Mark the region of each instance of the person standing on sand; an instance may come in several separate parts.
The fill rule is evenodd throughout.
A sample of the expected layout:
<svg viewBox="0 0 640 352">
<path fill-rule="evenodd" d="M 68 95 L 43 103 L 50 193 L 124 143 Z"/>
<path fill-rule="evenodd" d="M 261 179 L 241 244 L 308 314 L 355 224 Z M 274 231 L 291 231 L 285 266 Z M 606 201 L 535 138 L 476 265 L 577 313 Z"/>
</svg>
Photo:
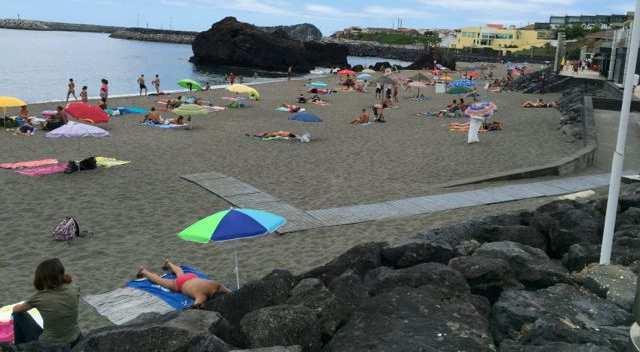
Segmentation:
<svg viewBox="0 0 640 352">
<path fill-rule="evenodd" d="M 108 80 L 104 79 L 101 79 L 101 84 L 100 91 L 99 95 L 102 100 L 106 103 L 106 102 L 108 98 Z"/>
<path fill-rule="evenodd" d="M 291 66 L 289 66 L 288 69 L 287 75 L 288 81 L 290 81 L 292 77 L 292 71 L 293 67 Z"/>
<path fill-rule="evenodd" d="M 75 83 L 72 77 L 71 79 L 70 77 L 68 85 L 68 90 L 66 98 L 67 103 L 68 101 L 70 96 L 72 95 L 77 102 L 78 99 L 75 93 Z"/>
<path fill-rule="evenodd" d="M 147 93 L 147 89 L 145 81 L 144 74 L 141 74 L 137 81 L 139 85 L 139 95 L 142 96 L 142 92 L 144 89 L 145 95 L 146 97 Z"/>
<path fill-rule="evenodd" d="M 160 79 L 158 73 L 157 75 L 156 73 L 155 78 L 152 82 L 152 83 L 155 88 L 157 94 L 159 95 L 160 93 Z"/>
<path fill-rule="evenodd" d="M 80 93 L 80 97 L 82 102 L 84 103 L 88 103 L 88 90 L 87 92 L 88 87 L 87 86 L 83 86 Z"/>
<path fill-rule="evenodd" d="M 168 259 L 166 259 L 163 266 L 163 270 L 170 271 L 175 274 L 176 280 L 165 279 L 143 267 L 140 268 L 136 276 L 139 278 L 146 278 L 153 283 L 175 292 L 183 293 L 185 295 L 194 299 L 193 308 L 202 308 L 203 304 L 211 297 L 218 293 L 230 293 L 231 291 L 221 284 L 211 280 L 207 280 L 199 278 L 193 273 L 184 273 L 182 269 L 173 263 Z"/>
<path fill-rule="evenodd" d="M 235 73 L 231 72 L 228 77 L 228 80 L 231 85 L 233 85 L 235 83 L 236 79 Z"/>
</svg>

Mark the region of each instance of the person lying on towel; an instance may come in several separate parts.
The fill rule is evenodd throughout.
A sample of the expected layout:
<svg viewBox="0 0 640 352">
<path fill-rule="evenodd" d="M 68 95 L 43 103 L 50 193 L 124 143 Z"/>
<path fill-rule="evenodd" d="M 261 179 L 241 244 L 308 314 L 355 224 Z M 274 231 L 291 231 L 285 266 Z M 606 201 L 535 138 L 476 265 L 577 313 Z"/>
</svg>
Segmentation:
<svg viewBox="0 0 640 352">
<path fill-rule="evenodd" d="M 454 99 L 451 104 L 448 104 L 445 109 L 439 111 L 437 115 L 437 117 L 443 117 L 446 115 L 445 114 L 449 116 L 453 114 L 455 114 L 456 111 L 460 110 L 460 107 L 457 101 L 457 100 Z"/>
<path fill-rule="evenodd" d="M 307 103 L 307 99 L 305 97 L 303 93 L 301 93 L 297 100 L 298 103 L 303 104 Z"/>
<path fill-rule="evenodd" d="M 198 278 L 194 273 L 184 273 L 181 268 L 173 263 L 169 259 L 165 259 L 163 269 L 164 270 L 173 272 L 176 276 L 176 280 L 165 279 L 143 267 L 140 268 L 136 276 L 139 278 L 145 278 L 156 284 L 172 291 L 181 293 L 194 299 L 193 308 L 203 308 L 203 305 L 209 298 L 218 293 L 230 293 L 231 291 L 221 284 L 215 281 Z"/>
<path fill-rule="evenodd" d="M 524 108 L 550 108 L 557 107 L 557 102 L 554 101 L 549 103 L 545 103 L 542 98 L 541 98 L 534 102 L 530 101 L 526 101 L 520 105 Z"/>
<path fill-rule="evenodd" d="M 162 118 L 159 112 L 157 111 L 156 111 L 155 107 L 151 107 L 150 112 L 146 115 L 142 122 L 143 123 L 147 122 L 151 122 L 155 124 L 162 124 L 163 122 Z"/>
<path fill-rule="evenodd" d="M 271 131 L 269 132 L 261 132 L 254 134 L 254 137 L 265 138 L 283 137 L 286 138 L 294 138 L 298 137 L 294 134 L 288 131 Z"/>
<path fill-rule="evenodd" d="M 285 108 L 291 113 L 295 113 L 300 111 L 301 109 L 301 107 L 296 105 L 291 104 L 287 104 L 285 103 L 281 106 Z"/>
<path fill-rule="evenodd" d="M 174 109 L 179 107 L 182 103 L 182 96 L 179 96 L 175 99 L 169 99 L 166 104 L 168 110 L 169 109 Z"/>
</svg>

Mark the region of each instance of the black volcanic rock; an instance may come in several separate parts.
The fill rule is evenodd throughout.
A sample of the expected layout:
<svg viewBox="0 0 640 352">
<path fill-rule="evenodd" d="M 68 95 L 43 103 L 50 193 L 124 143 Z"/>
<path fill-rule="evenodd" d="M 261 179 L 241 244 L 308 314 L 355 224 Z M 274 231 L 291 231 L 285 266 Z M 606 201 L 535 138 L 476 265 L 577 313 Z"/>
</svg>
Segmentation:
<svg viewBox="0 0 640 352">
<path fill-rule="evenodd" d="M 292 39 L 284 29 L 276 29 L 273 33 L 269 33 L 255 26 L 240 22 L 232 17 L 227 17 L 213 25 L 210 30 L 198 34 L 192 44 L 194 55 L 191 60 L 195 63 L 207 65 L 225 65 L 255 68 L 274 71 L 286 71 L 291 65 L 296 73 L 307 73 L 317 66 L 341 66 L 346 64 L 347 49 L 339 44 L 328 44 L 317 42 L 304 42 Z"/>
<path fill-rule="evenodd" d="M 262 27 L 258 27 L 258 28 L 268 33 L 272 33 L 279 30 L 283 31 L 287 34 L 289 38 L 305 42 L 310 41 L 320 41 L 322 38 L 322 33 L 317 27 L 312 24 L 306 23 L 287 26 Z"/>
</svg>

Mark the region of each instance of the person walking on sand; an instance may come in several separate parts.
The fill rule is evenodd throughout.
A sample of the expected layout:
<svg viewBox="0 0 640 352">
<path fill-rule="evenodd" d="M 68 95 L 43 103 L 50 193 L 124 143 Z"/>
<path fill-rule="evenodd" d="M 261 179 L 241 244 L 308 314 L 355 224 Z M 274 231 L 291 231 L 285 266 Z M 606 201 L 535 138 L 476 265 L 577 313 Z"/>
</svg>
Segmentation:
<svg viewBox="0 0 640 352">
<path fill-rule="evenodd" d="M 12 314 L 14 329 L 15 343 L 20 344 L 34 341 L 38 341 L 38 351 L 68 351 L 78 343 L 82 336 L 78 325 L 78 311 L 80 292 L 78 287 L 74 284 L 71 276 L 65 273 L 65 268 L 59 259 L 53 258 L 41 262 L 36 269 L 33 282 L 36 292 L 23 303 L 13 306 Z M 39 326 L 27 312 L 33 308 L 37 309 L 42 317 L 44 329 Z"/>
<path fill-rule="evenodd" d="M 88 90 L 87 92 L 88 87 L 87 86 L 83 86 L 80 93 L 80 97 L 82 102 L 84 103 L 88 103 Z"/>
<path fill-rule="evenodd" d="M 137 81 L 139 85 L 139 95 L 142 96 L 142 92 L 144 89 L 145 95 L 146 97 L 147 93 L 147 89 L 145 81 L 144 74 L 141 74 L 137 80 Z"/>
<path fill-rule="evenodd" d="M 143 267 L 140 268 L 137 275 L 138 278 L 146 278 L 153 283 L 175 292 L 183 293 L 185 295 L 194 299 L 193 308 L 202 308 L 204 303 L 210 298 L 217 293 L 230 293 L 231 291 L 221 284 L 215 281 L 198 278 L 194 273 L 184 273 L 182 269 L 173 263 L 169 259 L 165 259 L 164 264 L 162 268 L 175 274 L 176 280 L 165 279 Z"/>
<path fill-rule="evenodd" d="M 75 83 L 72 77 L 71 79 L 70 77 L 68 85 L 68 90 L 66 98 L 67 103 L 68 101 L 70 96 L 73 96 L 76 101 L 78 100 L 78 99 L 75 93 Z"/>
<path fill-rule="evenodd" d="M 154 80 L 153 79 L 152 83 L 155 89 L 157 94 L 159 95 L 160 93 L 160 79 L 158 74 L 156 74 Z"/>
</svg>

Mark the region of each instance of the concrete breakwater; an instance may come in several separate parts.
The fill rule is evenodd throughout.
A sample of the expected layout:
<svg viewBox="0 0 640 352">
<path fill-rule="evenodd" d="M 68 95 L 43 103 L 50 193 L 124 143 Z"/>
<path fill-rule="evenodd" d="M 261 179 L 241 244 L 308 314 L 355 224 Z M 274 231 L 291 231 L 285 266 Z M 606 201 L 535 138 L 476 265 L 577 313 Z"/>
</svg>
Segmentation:
<svg viewBox="0 0 640 352">
<path fill-rule="evenodd" d="M 144 41 L 159 42 L 183 44 L 190 44 L 194 41 L 195 37 L 198 33 L 197 32 L 177 31 L 153 29 L 137 28 L 126 28 L 113 32 L 110 36 L 111 38 Z"/>
<path fill-rule="evenodd" d="M 81 24 L 53 22 L 33 20 L 11 19 L 0 19 L 0 28 L 25 30 L 56 31 L 92 32 L 103 33 L 111 33 L 122 29 L 122 27 Z"/>
</svg>

